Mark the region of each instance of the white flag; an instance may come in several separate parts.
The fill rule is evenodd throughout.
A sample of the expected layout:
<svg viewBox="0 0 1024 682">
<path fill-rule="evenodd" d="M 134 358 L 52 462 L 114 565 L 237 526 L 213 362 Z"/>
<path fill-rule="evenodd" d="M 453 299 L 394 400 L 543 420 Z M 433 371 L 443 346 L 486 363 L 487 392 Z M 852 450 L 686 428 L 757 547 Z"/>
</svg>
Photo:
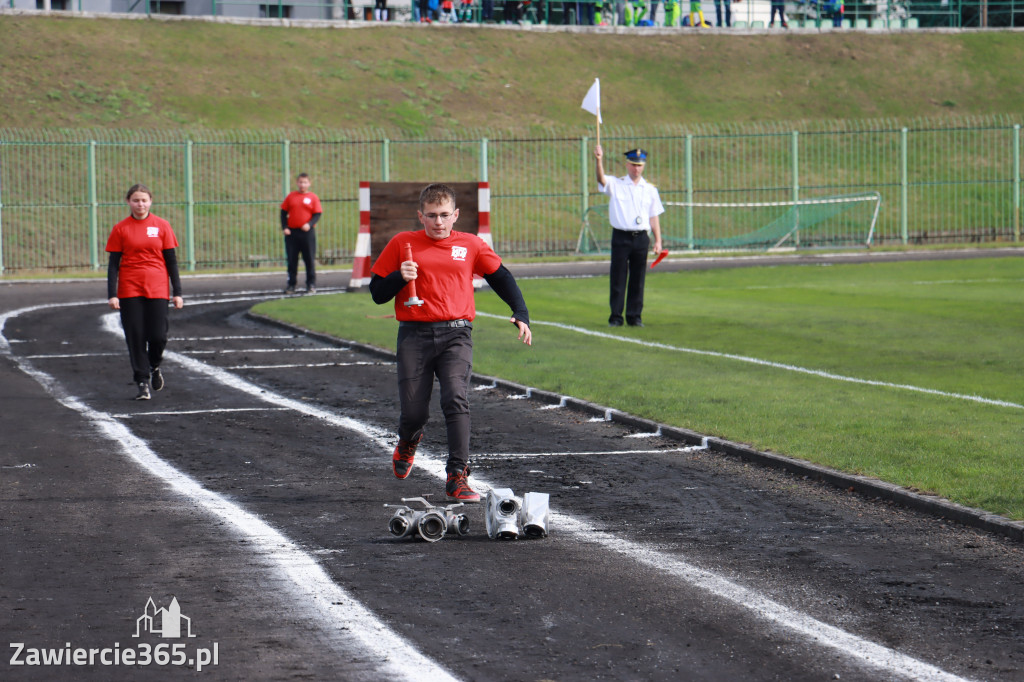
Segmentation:
<svg viewBox="0 0 1024 682">
<path fill-rule="evenodd" d="M 603 123 L 601 118 L 600 107 L 600 90 L 599 79 L 595 78 L 595 82 L 588 91 L 582 103 L 582 108 L 587 111 L 596 116 L 598 124 Z"/>
</svg>

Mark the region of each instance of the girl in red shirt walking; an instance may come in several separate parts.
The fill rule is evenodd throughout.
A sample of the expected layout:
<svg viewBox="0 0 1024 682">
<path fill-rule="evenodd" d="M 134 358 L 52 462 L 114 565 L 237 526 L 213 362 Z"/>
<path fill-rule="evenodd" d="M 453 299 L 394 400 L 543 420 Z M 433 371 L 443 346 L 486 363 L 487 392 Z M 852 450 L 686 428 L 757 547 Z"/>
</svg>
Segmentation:
<svg viewBox="0 0 1024 682">
<path fill-rule="evenodd" d="M 177 241 L 169 222 L 150 213 L 152 193 L 145 185 L 135 184 L 128 190 L 126 198 L 131 214 L 112 228 L 106 247 L 109 256 L 107 285 L 109 308 L 119 310 L 133 372 L 133 380 L 138 390 L 136 400 L 151 399 L 150 386 L 157 392 L 165 386 L 160 367 L 169 331 L 168 310 L 169 289 L 173 289 L 173 305 L 177 309 L 184 307 L 176 255 Z"/>
</svg>

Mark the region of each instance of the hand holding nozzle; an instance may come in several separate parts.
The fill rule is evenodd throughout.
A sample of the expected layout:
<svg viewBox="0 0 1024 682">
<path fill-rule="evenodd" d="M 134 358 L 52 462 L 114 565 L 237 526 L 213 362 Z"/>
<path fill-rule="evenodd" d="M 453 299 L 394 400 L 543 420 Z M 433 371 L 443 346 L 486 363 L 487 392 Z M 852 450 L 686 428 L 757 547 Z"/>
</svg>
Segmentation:
<svg viewBox="0 0 1024 682">
<path fill-rule="evenodd" d="M 402 271 L 403 277 L 407 282 L 407 287 L 409 294 L 409 298 L 405 301 L 404 305 L 409 306 L 421 306 L 425 302 L 417 296 L 415 281 L 416 277 L 416 266 L 412 256 L 412 248 L 410 243 L 403 244 L 403 256 Z M 406 275 L 411 269 L 411 276 Z M 406 265 L 411 262 L 411 268 Z"/>
</svg>

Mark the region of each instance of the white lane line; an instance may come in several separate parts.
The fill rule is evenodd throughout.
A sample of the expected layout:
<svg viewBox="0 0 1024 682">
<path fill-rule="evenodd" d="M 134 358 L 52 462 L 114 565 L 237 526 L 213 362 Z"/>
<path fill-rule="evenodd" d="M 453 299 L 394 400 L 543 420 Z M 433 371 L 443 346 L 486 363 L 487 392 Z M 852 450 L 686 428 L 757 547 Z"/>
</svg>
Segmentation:
<svg viewBox="0 0 1024 682">
<path fill-rule="evenodd" d="M 963 682 L 970 678 L 961 678 L 920 660 L 822 622 L 720 576 L 681 559 L 674 558 L 613 535 L 582 519 L 554 512 L 560 530 L 565 530 L 578 541 L 599 544 L 641 563 L 650 566 L 748 610 L 752 615 L 793 631 L 819 645 L 833 650 L 883 672 L 888 680 L 895 677 L 932 682 Z M 189 369 L 264 401 L 316 417 L 334 425 L 361 433 L 387 452 L 393 448 L 394 440 L 390 432 L 297 400 L 291 399 L 251 383 L 224 370 L 172 352 L 168 357 Z M 422 447 L 417 453 L 416 466 L 440 480 L 445 480 L 444 462 Z M 115 316 L 107 316 L 103 323 L 108 332 L 121 333 Z M 495 487 L 485 479 L 474 477 L 478 492 Z"/>
<path fill-rule="evenodd" d="M 677 352 L 732 360 L 844 382 L 903 390 L 990 405 L 1024 410 L 1024 404 L 970 395 L 948 392 L 911 385 L 864 379 L 853 377 L 745 356 L 734 354 L 675 346 L 612 334 L 560 323 L 532 320 L 531 324 L 550 326 L 590 336 Z M 478 316 L 506 320 L 507 316 L 490 314 L 477 311 Z"/>
<path fill-rule="evenodd" d="M 637 562 L 676 577 L 747 610 L 767 621 L 800 634 L 812 642 L 835 650 L 880 671 L 886 679 L 904 678 L 932 682 L 960 682 L 971 679 L 957 676 L 932 665 L 844 631 L 770 599 L 751 589 L 744 587 L 681 559 L 677 559 L 614 535 L 591 523 L 560 513 L 552 512 L 551 525 L 557 532 L 568 531 L 581 542 L 595 545 L 616 552 Z"/>
<path fill-rule="evenodd" d="M 643 438 L 653 438 L 662 436 L 662 431 L 660 425 L 656 431 L 657 432 L 649 433 L 644 433 L 628 434 L 623 437 L 630 438 L 634 438 L 638 439 Z"/>
<path fill-rule="evenodd" d="M 93 353 L 61 354 L 38 354 L 23 356 L 27 359 L 60 359 L 77 358 L 100 357 L 125 356 L 124 352 L 117 353 L 111 352 L 97 352 Z"/>
<path fill-rule="evenodd" d="M 334 367 L 359 366 L 375 366 L 395 363 L 360 361 L 358 362 L 311 363 L 307 364 L 285 364 L 263 365 L 245 365 L 225 366 L 225 369 L 238 370 L 248 370 L 259 369 L 263 370 L 276 369 L 305 368 Z"/>
<path fill-rule="evenodd" d="M 152 416 L 175 416 L 224 413 L 245 412 L 274 411 L 284 411 L 288 408 L 278 407 L 244 407 L 242 408 L 214 408 L 202 410 L 155 411 L 132 413 L 110 414 L 110 416 L 119 419 L 141 418 Z"/>
<path fill-rule="evenodd" d="M 272 353 L 315 352 L 349 352 L 352 350 L 347 347 L 318 347 L 314 348 L 304 347 L 282 347 L 278 348 L 235 349 L 188 350 L 180 351 L 185 354 L 194 355 L 251 353 L 255 354 Z"/>
<path fill-rule="evenodd" d="M 678 448 L 643 450 L 619 450 L 597 451 L 572 451 L 528 453 L 489 453 L 475 454 L 471 456 L 471 460 L 525 459 L 551 457 L 581 457 L 626 455 L 680 453 L 698 451 L 707 449 L 707 445 L 703 446 L 690 446 Z"/>
<path fill-rule="evenodd" d="M 333 580 L 316 560 L 284 535 L 254 514 L 248 512 L 219 494 L 206 489 L 197 481 L 160 458 L 145 442 L 110 414 L 94 410 L 78 399 L 69 395 L 53 377 L 37 369 L 23 357 L 13 356 L 2 330 L 6 320 L 30 309 L 0 314 L 0 354 L 9 355 L 19 368 L 38 382 L 56 401 L 80 414 L 142 468 L 160 479 L 192 503 L 225 522 L 250 540 L 252 547 L 288 578 L 293 593 L 287 597 L 289 602 L 304 607 L 310 618 L 332 634 L 344 650 L 340 654 L 351 660 L 371 658 L 371 670 L 353 675 L 356 679 L 453 681 L 457 679 L 437 663 L 419 652 L 409 641 L 388 627 Z M 103 316 L 104 327 L 121 335 L 116 313 Z M 187 365 L 202 363 L 175 355 L 177 361 Z M 51 306 L 34 306 L 32 310 L 40 310 Z"/>
<path fill-rule="evenodd" d="M 194 337 L 169 337 L 168 341 L 194 341 L 192 342 L 205 341 L 242 340 L 251 340 L 255 339 L 262 340 L 289 339 L 299 338 L 299 335 L 234 335 L 232 336 L 216 336 Z"/>
</svg>

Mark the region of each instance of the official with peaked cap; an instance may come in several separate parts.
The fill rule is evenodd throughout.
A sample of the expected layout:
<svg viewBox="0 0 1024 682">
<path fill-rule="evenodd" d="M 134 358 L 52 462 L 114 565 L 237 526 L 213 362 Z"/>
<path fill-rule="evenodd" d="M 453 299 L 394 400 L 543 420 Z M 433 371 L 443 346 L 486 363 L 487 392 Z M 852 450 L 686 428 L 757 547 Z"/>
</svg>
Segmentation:
<svg viewBox="0 0 1024 682">
<path fill-rule="evenodd" d="M 612 227 L 609 300 L 610 308 L 609 325 L 615 327 L 625 325 L 643 327 L 642 316 L 647 254 L 651 246 L 651 233 L 655 252 L 661 251 L 662 245 L 659 215 L 665 211 L 656 187 L 642 178 L 648 154 L 646 150 L 637 147 L 624 153 L 627 175 L 620 177 L 606 175 L 603 164 L 603 151 L 600 144 L 595 146 L 596 176 L 599 191 L 609 196 L 609 221 Z"/>
</svg>

